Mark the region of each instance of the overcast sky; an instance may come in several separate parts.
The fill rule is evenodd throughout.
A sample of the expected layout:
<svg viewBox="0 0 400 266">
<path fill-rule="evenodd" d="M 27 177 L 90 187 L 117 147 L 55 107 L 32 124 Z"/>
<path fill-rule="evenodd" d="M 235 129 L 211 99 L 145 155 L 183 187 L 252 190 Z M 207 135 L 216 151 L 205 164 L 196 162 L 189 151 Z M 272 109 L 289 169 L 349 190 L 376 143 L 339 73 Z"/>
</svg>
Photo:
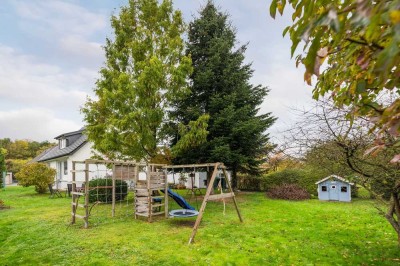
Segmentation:
<svg viewBox="0 0 400 266">
<path fill-rule="evenodd" d="M 118 13 L 119 7 L 126 4 L 128 0 L 103 0 L 95 1 L 75 0 L 53 1 L 33 0 L 1 0 L 0 7 L 0 138 L 8 137 L 12 139 L 50 140 L 62 133 L 77 130 L 83 126 L 82 116 L 80 109 L 88 95 L 93 97 L 93 89 L 100 68 L 104 61 L 104 53 L 102 47 L 107 37 L 113 37 L 109 21 L 111 14 Z M 271 112 L 279 119 L 269 131 L 273 140 L 280 137 L 280 131 L 292 123 L 294 118 L 289 108 L 307 106 L 311 101 L 311 88 L 305 85 L 303 78 L 304 69 L 295 67 L 294 60 L 290 59 L 290 41 L 288 37 L 282 38 L 282 31 L 291 21 L 288 14 L 275 20 L 269 17 L 269 0 L 215 0 L 216 4 L 230 14 L 232 23 L 236 28 L 238 41 L 242 44 L 249 42 L 246 58 L 246 62 L 251 62 L 254 70 L 253 83 L 268 86 L 271 90 L 261 107 L 261 112 Z M 182 11 L 187 22 L 198 15 L 198 11 L 205 1 L 195 0 L 174 0 L 174 6 Z"/>
</svg>

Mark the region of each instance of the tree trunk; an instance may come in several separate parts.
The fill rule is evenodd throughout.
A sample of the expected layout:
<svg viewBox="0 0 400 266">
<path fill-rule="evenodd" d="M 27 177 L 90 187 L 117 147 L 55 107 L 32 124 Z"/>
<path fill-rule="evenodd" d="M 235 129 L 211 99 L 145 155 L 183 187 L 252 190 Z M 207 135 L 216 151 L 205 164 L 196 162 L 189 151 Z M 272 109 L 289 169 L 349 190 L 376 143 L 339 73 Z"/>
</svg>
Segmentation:
<svg viewBox="0 0 400 266">
<path fill-rule="evenodd" d="M 231 184 L 233 190 L 236 190 L 237 188 L 237 171 L 236 167 L 233 167 L 232 169 Z"/>
<path fill-rule="evenodd" d="M 391 225 L 395 231 L 398 237 L 398 244 L 400 247 L 400 204 L 398 194 L 398 186 L 396 186 L 396 191 L 392 193 L 392 197 L 390 205 L 385 217 L 387 220 Z"/>
</svg>

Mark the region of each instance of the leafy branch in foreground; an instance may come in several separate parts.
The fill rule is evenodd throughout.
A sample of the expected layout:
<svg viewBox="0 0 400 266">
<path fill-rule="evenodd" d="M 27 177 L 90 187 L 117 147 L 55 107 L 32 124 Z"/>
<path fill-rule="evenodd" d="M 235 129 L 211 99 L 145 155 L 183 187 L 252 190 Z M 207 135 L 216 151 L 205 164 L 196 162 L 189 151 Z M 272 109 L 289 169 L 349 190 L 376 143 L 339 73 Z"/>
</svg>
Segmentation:
<svg viewBox="0 0 400 266">
<path fill-rule="evenodd" d="M 397 139 L 399 135 L 400 119 L 400 101 L 399 96 L 400 74 L 400 0 L 377 1 L 361 0 L 329 1 L 320 0 L 273 0 L 270 6 L 270 15 L 275 18 L 276 12 L 283 13 L 287 4 L 291 5 L 293 23 L 284 30 L 283 35 L 288 34 L 292 42 L 291 53 L 293 57 L 302 39 L 304 41 L 303 52 L 296 56 L 297 64 L 302 63 L 306 69 L 304 77 L 310 86 L 314 74 L 317 78 L 317 82 L 313 92 L 315 100 L 326 95 L 332 98 L 337 107 L 350 106 L 350 112 L 358 116 L 368 116 L 374 123 L 372 130 L 377 129 L 377 139 L 380 144 L 389 144 L 388 139 L 384 138 L 386 132 Z M 320 74 L 321 66 L 327 60 L 326 69 Z M 400 155 L 393 157 L 392 162 L 400 162 Z"/>
</svg>

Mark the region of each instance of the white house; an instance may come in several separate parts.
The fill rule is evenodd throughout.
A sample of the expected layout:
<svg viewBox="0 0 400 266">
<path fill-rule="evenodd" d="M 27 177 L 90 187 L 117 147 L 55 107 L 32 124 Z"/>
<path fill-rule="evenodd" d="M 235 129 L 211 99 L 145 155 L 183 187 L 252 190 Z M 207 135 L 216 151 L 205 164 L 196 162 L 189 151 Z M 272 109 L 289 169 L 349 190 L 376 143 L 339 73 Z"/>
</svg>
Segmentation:
<svg viewBox="0 0 400 266">
<path fill-rule="evenodd" d="M 45 163 L 57 171 L 55 178 L 54 187 L 64 189 L 67 187 L 67 183 L 72 182 L 72 174 L 70 170 L 72 169 L 72 161 L 83 161 L 90 158 L 94 155 L 91 143 L 87 140 L 87 136 L 83 134 L 84 127 L 77 131 L 65 133 L 54 138 L 58 141 L 58 145 L 47 150 L 35 158 L 34 157 L 33 161 Z M 91 169 L 94 174 L 97 169 Z M 104 172 L 106 169 L 99 169 Z"/>
</svg>

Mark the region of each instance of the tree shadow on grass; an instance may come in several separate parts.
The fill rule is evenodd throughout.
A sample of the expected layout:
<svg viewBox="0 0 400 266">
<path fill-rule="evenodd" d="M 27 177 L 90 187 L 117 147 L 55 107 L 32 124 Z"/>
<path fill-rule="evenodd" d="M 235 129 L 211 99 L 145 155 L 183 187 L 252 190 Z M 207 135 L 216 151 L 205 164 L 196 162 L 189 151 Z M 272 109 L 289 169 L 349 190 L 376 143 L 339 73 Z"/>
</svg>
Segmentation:
<svg viewBox="0 0 400 266">
<path fill-rule="evenodd" d="M 195 220 L 181 219 L 170 219 L 169 222 L 170 225 L 176 227 L 174 226 L 184 227 L 188 227 L 192 228 L 194 226 L 195 222 Z"/>
</svg>

